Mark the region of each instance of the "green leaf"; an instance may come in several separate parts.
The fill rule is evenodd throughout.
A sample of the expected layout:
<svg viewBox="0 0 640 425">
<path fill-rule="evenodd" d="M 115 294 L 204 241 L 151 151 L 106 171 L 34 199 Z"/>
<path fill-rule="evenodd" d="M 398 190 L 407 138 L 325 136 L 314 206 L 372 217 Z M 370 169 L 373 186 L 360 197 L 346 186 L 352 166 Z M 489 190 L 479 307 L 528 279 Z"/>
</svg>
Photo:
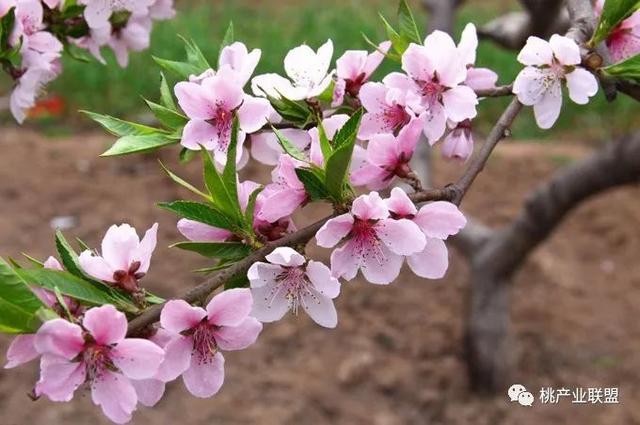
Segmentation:
<svg viewBox="0 0 640 425">
<path fill-rule="evenodd" d="M 79 264 L 78 257 L 76 253 L 67 241 L 61 231 L 57 230 L 55 234 L 56 249 L 64 267 L 67 271 L 78 277 L 85 278 L 86 276 Z"/>
<path fill-rule="evenodd" d="M 73 59 L 84 63 L 88 63 L 92 62 L 93 58 L 84 50 L 80 48 L 76 45 L 71 43 L 65 42 L 64 45 L 64 51 L 67 55 Z"/>
<path fill-rule="evenodd" d="M 283 119 L 292 123 L 300 127 L 304 127 L 313 117 L 313 113 L 307 105 L 302 103 L 290 100 L 284 97 L 278 98 L 267 95 L 267 98 L 278 113 Z"/>
<path fill-rule="evenodd" d="M 205 184 L 211 196 L 212 201 L 215 207 L 226 214 L 233 221 L 238 221 L 241 215 L 237 192 L 233 193 L 227 188 L 226 183 L 223 178 L 218 172 L 212 160 L 209 152 L 202 148 L 201 155 L 203 160 L 204 178 Z M 236 163 L 228 158 L 227 163 L 232 162 Z M 232 189 L 236 190 L 235 183 Z"/>
<path fill-rule="evenodd" d="M 4 50 L 10 47 L 8 42 L 10 34 L 13 30 L 15 19 L 15 7 L 12 7 L 0 20 L 0 50 Z"/>
<path fill-rule="evenodd" d="M 25 281 L 32 285 L 42 287 L 51 291 L 59 290 L 63 294 L 87 304 L 98 305 L 119 303 L 120 300 L 109 295 L 108 288 L 104 290 L 99 289 L 91 283 L 68 272 L 41 268 L 43 269 L 24 269 L 16 270 L 16 273 Z"/>
<path fill-rule="evenodd" d="M 197 156 L 198 152 L 198 151 L 191 150 L 186 148 L 182 148 L 179 155 L 179 161 L 182 163 L 187 163 L 191 161 Z"/>
<path fill-rule="evenodd" d="M 178 140 L 169 137 L 165 134 L 159 134 L 142 135 L 138 136 L 132 135 L 119 138 L 108 150 L 100 155 L 104 157 L 109 156 L 125 155 L 135 153 L 149 152 L 160 148 L 166 146 L 177 144 Z"/>
<path fill-rule="evenodd" d="M 356 111 L 334 136 L 333 143 L 333 147 L 334 151 L 348 144 L 354 143 L 357 137 L 358 129 L 359 131 L 360 122 L 364 112 L 362 108 L 361 108 Z"/>
<path fill-rule="evenodd" d="M 162 105 L 169 109 L 177 110 L 176 104 L 175 104 L 171 90 L 169 87 L 167 80 L 164 74 L 161 72 L 160 98 L 160 100 Z"/>
<path fill-rule="evenodd" d="M 225 33 L 219 49 L 218 58 L 219 61 L 220 57 L 220 56 L 224 47 L 231 45 L 234 41 L 234 28 L 233 23 L 231 20 L 229 24 Z"/>
<path fill-rule="evenodd" d="M 295 171 L 297 176 L 304 186 L 307 193 L 313 201 L 321 200 L 331 198 L 325 186 L 324 180 L 325 180 L 322 170 L 315 170 L 308 168 L 296 168 Z"/>
<path fill-rule="evenodd" d="M 307 162 L 307 160 L 302 152 L 282 134 L 279 130 L 272 126 L 272 129 L 284 151 L 289 155 L 298 160 Z"/>
<path fill-rule="evenodd" d="M 37 325 L 39 321 L 36 315 L 37 311 L 43 307 L 42 303 L 30 289 L 26 283 L 8 263 L 4 259 L 0 258 L 0 331 L 10 333 L 28 333 L 33 332 L 37 329 Z"/>
<path fill-rule="evenodd" d="M 249 246 L 239 242 L 221 242 L 217 243 L 211 242 L 180 242 L 170 246 L 194 252 L 195 252 L 208 258 L 216 258 L 228 260 L 234 259 L 235 260 L 246 257 L 252 250 Z"/>
<path fill-rule="evenodd" d="M 244 213 L 245 223 L 245 229 L 253 234 L 254 215 L 255 207 L 257 196 L 261 193 L 264 188 L 262 185 L 253 191 L 249 197 L 248 201 L 247 206 Z"/>
<path fill-rule="evenodd" d="M 409 41 L 398 33 L 388 22 L 384 17 L 384 16 L 380 14 L 380 17 L 383 22 L 388 38 L 391 40 L 394 49 L 400 56 L 405 52 L 409 45 Z"/>
<path fill-rule="evenodd" d="M 350 164 L 355 142 L 355 138 L 354 137 L 350 143 L 346 144 L 334 151 L 334 152 L 327 162 L 326 171 L 326 186 L 327 190 L 333 199 L 339 203 L 344 200 L 343 192 L 347 179 Z"/>
<path fill-rule="evenodd" d="M 640 8 L 640 0 L 607 0 L 604 4 L 600 19 L 593 36 L 589 43 L 592 47 L 593 46 L 606 39 L 617 25 Z"/>
<path fill-rule="evenodd" d="M 79 111 L 101 125 L 108 131 L 114 135 L 121 137 L 126 136 L 138 136 L 162 134 L 168 133 L 159 129 L 135 123 L 122 120 L 111 116 L 95 113 L 88 111 Z"/>
<path fill-rule="evenodd" d="M 171 171 L 160 161 L 159 162 L 162 168 L 165 172 L 175 183 L 202 197 L 209 201 L 212 200 L 211 196 L 201 191 L 180 177 L 175 174 Z M 196 151 L 191 151 L 194 152 Z"/>
<path fill-rule="evenodd" d="M 190 201 L 175 201 L 168 203 L 158 203 L 159 207 L 173 212 L 184 218 L 197 221 L 202 223 L 232 231 L 238 231 L 237 226 L 228 219 L 227 216 L 220 211 L 208 205 Z"/>
<path fill-rule="evenodd" d="M 199 70 L 196 74 L 199 74 L 211 68 L 211 65 L 210 65 L 202 52 L 193 40 L 187 39 L 181 36 L 179 36 L 185 44 L 185 48 L 187 55 L 187 62 L 195 67 Z"/>
<path fill-rule="evenodd" d="M 227 151 L 227 160 L 223 169 L 222 178 L 223 184 L 232 200 L 232 204 L 234 205 L 236 211 L 241 218 L 242 212 L 239 203 L 237 184 L 237 171 L 236 167 L 237 147 L 239 128 L 239 121 L 236 114 L 233 121 L 231 132 L 230 142 Z"/>
<path fill-rule="evenodd" d="M 150 304 L 160 304 L 166 301 L 164 299 L 153 294 L 147 292 L 146 295 L 145 300 Z"/>
<path fill-rule="evenodd" d="M 385 55 L 385 57 L 399 63 L 401 62 L 401 56 L 392 52 L 388 51 Z M 366 34 L 362 33 L 361 34 L 366 43 L 370 45 L 372 47 L 377 50 L 379 48 L 378 45 L 371 41 L 369 37 Z"/>
<path fill-rule="evenodd" d="M 331 155 L 333 149 L 324 129 L 323 123 L 319 123 L 317 127 L 319 138 L 321 150 L 326 165 L 326 161 Z"/>
<path fill-rule="evenodd" d="M 406 39 L 417 44 L 422 44 L 422 39 L 413 15 L 408 5 L 406 0 L 400 0 L 398 11 L 398 15 L 399 29 L 400 35 Z"/>
<path fill-rule="evenodd" d="M 603 74 L 610 77 L 635 81 L 636 83 L 640 83 L 640 55 L 636 55 L 623 61 L 600 69 Z"/>
<path fill-rule="evenodd" d="M 199 67 L 193 64 L 185 62 L 169 60 L 160 58 L 152 55 L 153 60 L 164 70 L 177 76 L 182 80 L 187 80 L 190 75 L 198 75 L 202 72 Z"/>
<path fill-rule="evenodd" d="M 173 130 L 184 127 L 189 119 L 175 110 L 166 107 L 148 100 L 144 99 L 144 100 L 153 113 L 156 118 L 165 126 Z"/>
</svg>

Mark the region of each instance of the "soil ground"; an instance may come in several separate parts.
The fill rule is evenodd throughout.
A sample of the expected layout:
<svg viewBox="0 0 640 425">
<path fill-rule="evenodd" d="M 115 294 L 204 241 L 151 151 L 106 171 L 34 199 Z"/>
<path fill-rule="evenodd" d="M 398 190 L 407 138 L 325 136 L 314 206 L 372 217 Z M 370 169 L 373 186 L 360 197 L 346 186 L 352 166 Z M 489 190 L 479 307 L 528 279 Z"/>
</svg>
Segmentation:
<svg viewBox="0 0 640 425">
<path fill-rule="evenodd" d="M 188 395 L 180 381 L 169 385 L 165 399 L 155 409 L 139 408 L 132 424 L 344 424 L 353 425 L 440 424 L 640 424 L 640 321 L 636 320 L 640 303 L 640 237 L 640 187 L 614 190 L 579 207 L 532 257 L 515 279 L 512 295 L 512 333 L 513 381 L 524 385 L 537 396 L 532 408 L 509 403 L 505 394 L 483 398 L 469 393 L 463 360 L 462 337 L 468 287 L 465 260 L 452 250 L 450 272 L 442 281 L 421 281 L 405 270 L 397 282 L 383 288 L 358 280 L 344 285 L 337 303 L 340 324 L 335 331 L 322 330 L 303 315 L 266 326 L 257 344 L 245 351 L 226 354 L 226 383 L 218 396 L 204 401 Z M 162 175 L 154 156 L 103 160 L 96 157 L 113 139 L 91 134 L 51 141 L 27 130 L 3 129 L 0 133 L 0 254 L 17 258 L 23 251 L 41 259 L 55 252 L 50 221 L 57 216 L 75 216 L 77 225 L 65 233 L 96 246 L 109 224 L 127 221 L 141 230 L 155 221 L 160 223 L 159 244 L 145 285 L 166 298 L 181 293 L 202 279 L 189 271 L 208 264 L 194 254 L 170 250 L 167 246 L 178 239 L 174 216 L 153 206 L 154 202 L 189 196 Z M 497 227 L 514 216 L 529 190 L 566 163 L 588 155 L 592 148 L 559 143 L 523 144 L 510 142 L 500 146 L 462 206 L 467 213 Z M 80 393 L 72 403 L 32 402 L 25 396 L 36 377 L 36 364 L 17 369 L 0 371 L 0 423 L 7 425 L 38 424 L 107 424 L 86 393 Z M 541 405 L 537 397 L 541 387 L 619 387 L 620 405 L 576 405 L 565 399 L 555 405 Z M 175 164 L 173 152 L 162 152 L 168 164 L 192 181 L 199 182 L 197 163 L 185 167 Z M 436 162 L 437 184 L 453 180 L 461 168 L 456 164 Z M 298 223 L 320 216 L 321 212 L 308 208 L 301 211 Z M 5 351 L 9 338 L 0 336 L 0 352 Z M 246 177 L 256 178 L 265 171 L 254 169 Z"/>
</svg>

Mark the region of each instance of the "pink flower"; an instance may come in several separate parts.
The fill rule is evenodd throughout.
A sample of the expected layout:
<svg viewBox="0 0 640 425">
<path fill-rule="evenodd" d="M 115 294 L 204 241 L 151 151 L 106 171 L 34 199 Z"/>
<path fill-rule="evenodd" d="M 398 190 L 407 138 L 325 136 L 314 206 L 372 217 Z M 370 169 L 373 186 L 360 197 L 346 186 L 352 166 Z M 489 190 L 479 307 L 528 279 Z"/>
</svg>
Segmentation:
<svg viewBox="0 0 640 425">
<path fill-rule="evenodd" d="M 417 97 L 403 90 L 389 88 L 381 83 L 375 82 L 368 82 L 361 87 L 359 94 L 359 99 L 366 111 L 362 118 L 361 125 L 359 129 L 358 138 L 364 140 L 368 140 L 376 134 L 383 134 L 394 133 L 409 123 L 413 117 L 417 116 L 416 112 L 410 107 L 419 103 Z"/>
<path fill-rule="evenodd" d="M 426 243 L 422 250 L 407 256 L 407 263 L 416 275 L 430 279 L 438 279 L 443 277 L 448 267 L 448 251 L 443 241 L 449 236 L 457 234 L 466 224 L 466 219 L 454 204 L 442 201 L 429 203 L 418 210 L 401 188 L 393 188 L 390 198 L 384 201 L 393 218 L 401 220 L 410 220 L 417 225 L 426 238 Z"/>
<path fill-rule="evenodd" d="M 113 32 L 108 43 L 115 55 L 117 61 L 120 66 L 124 68 L 128 65 L 129 57 L 129 51 L 139 52 L 148 48 L 150 43 L 150 36 L 152 28 L 152 20 L 146 16 L 142 17 L 133 15 L 128 20 L 126 26 Z"/>
<path fill-rule="evenodd" d="M 276 74 L 265 74 L 254 77 L 252 81 L 252 89 L 255 95 L 260 96 L 268 95 L 277 98 L 284 97 L 291 100 L 300 100 L 309 99 L 319 96 L 329 87 L 332 77 L 332 73 L 328 73 L 333 52 L 333 41 L 329 40 L 315 52 L 308 45 L 301 45 L 289 51 L 284 60 L 284 66 L 288 79 Z"/>
<path fill-rule="evenodd" d="M 220 350 L 228 351 L 245 349 L 254 343 L 262 329 L 262 324 L 254 318 L 249 316 L 253 303 L 250 290 L 238 288 L 224 291 L 216 296 L 208 303 L 206 310 L 200 307 L 194 307 L 182 300 L 171 300 L 163 307 L 160 320 L 161 326 L 172 334 L 172 339 L 165 347 L 166 356 L 158 376 L 165 381 L 171 381 L 181 375 L 188 391 L 196 397 L 210 397 L 218 392 L 224 382 L 224 358 Z"/>
<path fill-rule="evenodd" d="M 276 136 L 272 131 L 265 131 L 256 133 L 251 136 L 251 153 L 254 159 L 264 164 L 274 166 L 278 164 L 281 155 L 285 153 Z M 297 149 L 303 152 L 308 149 L 311 141 L 308 131 L 299 129 L 288 128 L 279 130 L 283 137 L 290 141 Z"/>
<path fill-rule="evenodd" d="M 526 44 L 518 55 L 518 61 L 527 66 L 518 74 L 514 83 L 513 92 L 521 103 L 533 107 L 537 124 L 540 128 L 547 129 L 553 126 L 559 115 L 562 104 L 562 94 L 561 81 L 566 80 L 569 96 L 577 104 L 587 104 L 590 97 L 597 93 L 598 87 L 596 78 L 589 72 L 583 68 L 578 66 L 581 62 L 579 46 L 569 38 L 554 34 L 549 42 L 534 36 L 529 37 Z"/>
<path fill-rule="evenodd" d="M 473 152 L 474 142 L 472 134 L 470 121 L 465 120 L 445 136 L 441 149 L 443 157 L 457 160 L 466 161 Z"/>
<path fill-rule="evenodd" d="M 462 62 L 467 66 L 467 75 L 464 84 L 470 87 L 474 90 L 480 90 L 494 88 L 498 79 L 498 75 L 493 71 L 487 68 L 475 68 L 476 52 L 478 45 L 478 39 L 475 25 L 472 23 L 468 23 L 463 30 L 458 47 Z"/>
<path fill-rule="evenodd" d="M 388 209 L 376 191 L 366 195 L 361 195 L 353 203 L 351 212 L 328 220 L 317 233 L 316 238 L 319 246 L 330 248 L 344 241 L 341 247 L 334 250 L 331 256 L 331 268 L 333 276 L 350 280 L 354 278 L 360 268 L 367 281 L 378 284 L 387 284 L 396 279 L 400 271 L 404 256 L 421 252 L 425 246 L 425 237 L 416 224 L 406 219 L 395 220 L 390 218 Z"/>
<path fill-rule="evenodd" d="M 101 406 L 103 412 L 112 422 L 125 423 L 130 420 L 138 399 L 130 380 L 151 378 L 155 375 L 164 357 L 163 350 L 152 342 L 143 339 L 125 338 L 128 323 L 125 315 L 109 305 L 89 309 L 85 314 L 81 326 L 62 319 L 55 319 L 44 323 L 38 331 L 35 338 L 35 348 L 42 354 L 40 379 L 36 385 L 36 395 L 46 395 L 51 401 L 69 401 L 78 387 L 87 381 L 90 385 L 94 404 Z"/>
<path fill-rule="evenodd" d="M 312 260 L 308 262 L 303 256 L 291 248 L 287 247 L 279 247 L 265 257 L 268 262 L 257 262 L 252 265 L 247 274 L 251 284 L 251 291 L 254 301 L 251 315 L 262 322 L 271 322 L 279 320 L 290 310 L 296 315 L 301 307 L 315 322 L 324 327 L 335 328 L 337 324 L 337 314 L 333 301 L 340 293 L 340 283 L 332 276 L 328 267 L 321 263 Z"/>
<path fill-rule="evenodd" d="M 127 224 L 123 224 L 119 226 L 113 225 L 107 231 L 102 241 L 101 256 L 95 254 L 89 250 L 83 251 L 79 257 L 79 264 L 87 274 L 97 279 L 114 284 L 129 292 L 135 292 L 139 290 L 138 282 L 148 271 L 152 254 L 156 246 L 158 225 L 156 222 L 146 233 L 141 241 L 134 228 Z"/>
<path fill-rule="evenodd" d="M 418 98 L 420 108 L 417 112 L 426 112 L 424 133 L 431 145 L 441 138 L 445 131 L 447 120 L 458 122 L 476 117 L 476 106 L 478 102 L 476 94 L 470 87 L 463 85 L 467 75 L 467 69 L 459 50 L 449 35 L 441 31 L 435 31 L 425 39 L 424 45 L 411 44 L 402 56 L 402 68 L 408 75 L 393 73 L 384 78 L 384 83 L 389 87 L 408 91 Z"/>
<path fill-rule="evenodd" d="M 261 57 L 261 49 L 253 49 L 250 53 L 244 43 L 239 42 L 235 42 L 232 44 L 224 47 L 220 53 L 219 62 L 219 68 L 230 67 L 236 79 L 240 86 L 245 86 L 250 79 Z"/>
<path fill-rule="evenodd" d="M 155 0 L 149 7 L 148 13 L 150 17 L 154 20 L 166 20 L 171 19 L 175 16 L 174 1 L 172 0 Z"/>
<path fill-rule="evenodd" d="M 201 84 L 194 82 L 180 82 L 175 87 L 175 93 L 181 108 L 190 119 L 183 131 L 181 144 L 188 149 L 199 150 L 201 145 L 213 152 L 216 163 L 225 164 L 227 159 L 226 154 L 230 141 L 234 115 L 238 115 L 240 131 L 238 137 L 237 162 L 241 159 L 242 151 L 241 146 L 246 133 L 257 132 L 267 121 L 272 108 L 266 99 L 260 99 L 244 94 L 241 86 L 234 78 L 231 68 L 224 67 L 213 76 L 203 79 Z"/>
<path fill-rule="evenodd" d="M 273 183 L 266 186 L 259 196 L 261 204 L 260 210 L 256 216 L 260 219 L 269 222 L 274 222 L 281 218 L 289 216 L 306 201 L 308 197 L 303 183 L 299 180 L 295 171 L 296 168 L 305 164 L 287 155 L 281 155 L 278 166 L 273 170 L 272 175 Z"/>
<path fill-rule="evenodd" d="M 161 367 L 159 367 L 157 372 L 153 377 L 144 379 L 131 379 L 130 381 L 136 392 L 139 404 L 149 407 L 153 407 L 160 401 L 165 391 L 166 383 L 159 378 L 161 375 Z M 164 329 L 158 328 L 152 336 L 147 339 L 163 349 L 172 339 L 172 334 Z"/>
<path fill-rule="evenodd" d="M 85 50 L 89 51 L 100 63 L 106 65 L 106 62 L 102 55 L 101 48 L 110 42 L 112 33 L 112 28 L 110 24 L 97 28 L 90 28 L 88 35 L 84 36 L 85 37 L 71 39 L 70 42 Z"/>
<path fill-rule="evenodd" d="M 154 4 L 156 0 L 79 0 L 78 3 L 86 5 L 84 12 L 84 16 L 87 23 L 90 28 L 98 28 L 107 25 L 113 12 L 123 11 L 127 11 L 131 12 L 135 15 L 148 15 L 150 6 Z"/>
<path fill-rule="evenodd" d="M 636 11 L 614 28 L 607 38 L 606 43 L 610 53 L 613 62 L 620 62 L 624 60 L 640 53 L 640 11 Z M 597 15 L 600 15 L 604 4 L 604 0 L 598 0 L 595 7 Z"/>
<path fill-rule="evenodd" d="M 424 121 L 420 118 L 415 118 L 400 131 L 397 137 L 390 134 L 380 134 L 372 137 L 366 149 L 366 160 L 360 167 L 352 172 L 350 178 L 352 183 L 357 186 L 365 185 L 372 190 L 378 190 L 387 187 L 395 176 L 406 177 L 411 171 L 409 164 L 421 134 Z"/>
<path fill-rule="evenodd" d="M 16 1 L 14 0 L 0 0 L 0 18 L 5 16 L 9 11 L 12 8 L 16 6 Z"/>
<path fill-rule="evenodd" d="M 309 149 L 309 161 L 315 165 L 322 168 L 324 167 L 324 157 L 320 143 L 319 129 L 316 126 L 308 130 L 308 132 L 311 139 Z M 322 127 L 327 138 L 331 141 L 349 119 L 349 116 L 345 114 L 336 114 L 322 120 Z"/>
<path fill-rule="evenodd" d="M 336 70 L 337 82 L 336 80 L 333 96 L 332 107 L 340 106 L 343 102 L 344 94 L 346 93 L 353 97 L 357 97 L 361 87 L 371 76 L 383 60 L 391 45 L 390 41 L 381 42 L 377 50 L 369 54 L 366 50 L 347 50 L 341 57 L 336 60 Z"/>
</svg>

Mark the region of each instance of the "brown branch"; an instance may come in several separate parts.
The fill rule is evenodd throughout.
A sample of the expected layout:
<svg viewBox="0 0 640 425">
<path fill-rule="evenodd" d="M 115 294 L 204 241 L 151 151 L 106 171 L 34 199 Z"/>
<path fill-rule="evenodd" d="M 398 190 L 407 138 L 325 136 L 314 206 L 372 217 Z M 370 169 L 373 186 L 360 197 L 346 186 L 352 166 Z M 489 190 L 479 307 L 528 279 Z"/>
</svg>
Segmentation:
<svg viewBox="0 0 640 425">
<path fill-rule="evenodd" d="M 483 89 L 475 90 L 476 95 L 479 97 L 494 97 L 509 96 L 513 94 L 512 92 L 513 84 L 508 84 L 510 85 L 497 86 L 493 88 L 487 89 Z"/>
</svg>

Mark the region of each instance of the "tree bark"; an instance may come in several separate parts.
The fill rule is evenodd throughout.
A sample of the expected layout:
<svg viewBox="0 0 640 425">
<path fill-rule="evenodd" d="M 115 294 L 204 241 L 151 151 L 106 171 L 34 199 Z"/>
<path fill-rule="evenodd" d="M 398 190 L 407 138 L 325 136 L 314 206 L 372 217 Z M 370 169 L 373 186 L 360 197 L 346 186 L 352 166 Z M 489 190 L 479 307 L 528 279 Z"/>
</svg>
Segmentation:
<svg viewBox="0 0 640 425">
<path fill-rule="evenodd" d="M 531 252 L 553 232 L 568 213 L 586 199 L 618 186 L 640 182 L 640 132 L 607 145 L 592 156 L 561 170 L 549 181 L 541 186 L 529 197 L 518 216 L 510 225 L 484 236 L 480 242 L 463 250 L 468 253 L 471 264 L 471 288 L 465 340 L 467 360 L 472 388 L 482 392 L 495 392 L 503 390 L 508 382 L 509 358 L 508 354 L 509 290 L 513 277 Z"/>
</svg>

